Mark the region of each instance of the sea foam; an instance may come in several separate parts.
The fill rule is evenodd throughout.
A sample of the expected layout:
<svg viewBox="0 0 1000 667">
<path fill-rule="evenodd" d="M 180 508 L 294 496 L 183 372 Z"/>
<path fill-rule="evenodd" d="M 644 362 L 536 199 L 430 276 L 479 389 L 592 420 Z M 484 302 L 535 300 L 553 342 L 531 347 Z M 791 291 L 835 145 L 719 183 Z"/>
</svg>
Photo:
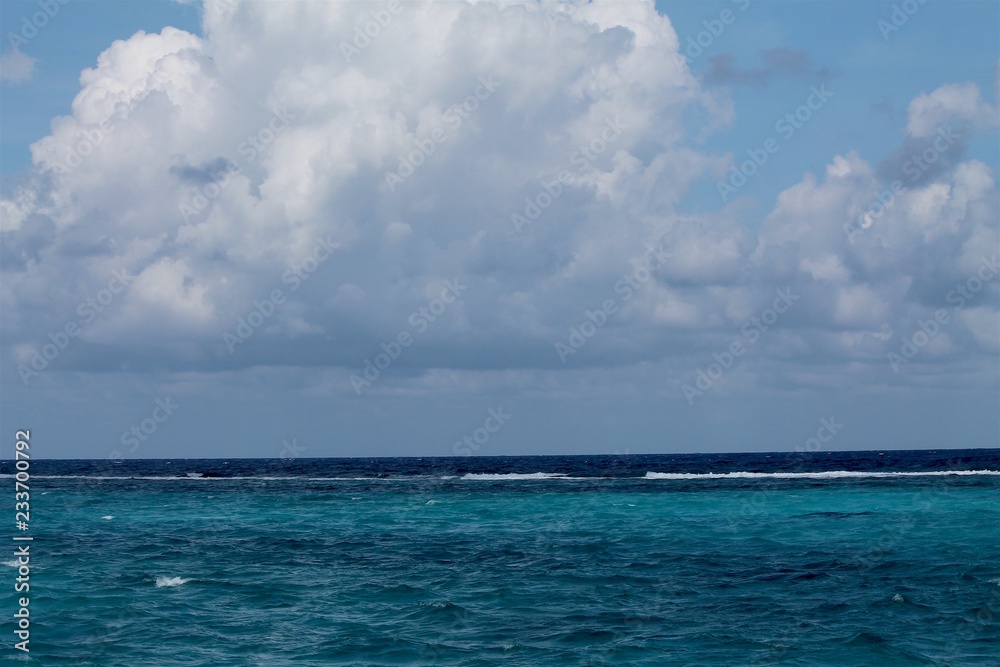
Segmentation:
<svg viewBox="0 0 1000 667">
<path fill-rule="evenodd" d="M 993 476 L 1000 475 L 1000 471 L 988 470 L 948 470 L 946 471 L 908 471 L 886 472 L 848 471 L 786 472 L 770 472 L 766 473 L 741 471 L 726 473 L 675 473 L 647 472 L 643 479 L 658 480 L 734 479 L 827 479 L 850 478 L 874 478 L 916 476 L 936 476 L 957 475 L 961 476 L 982 475 L 988 475 Z"/>
<path fill-rule="evenodd" d="M 165 587 L 171 587 L 180 586 L 192 580 L 179 577 L 157 577 L 155 582 L 156 588 Z"/>
</svg>

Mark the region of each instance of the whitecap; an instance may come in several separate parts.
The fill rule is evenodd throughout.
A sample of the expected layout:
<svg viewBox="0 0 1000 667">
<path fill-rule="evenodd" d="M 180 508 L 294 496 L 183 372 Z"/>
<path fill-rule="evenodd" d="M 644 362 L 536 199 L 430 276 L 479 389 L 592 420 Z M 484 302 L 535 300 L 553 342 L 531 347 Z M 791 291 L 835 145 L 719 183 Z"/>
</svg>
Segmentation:
<svg viewBox="0 0 1000 667">
<path fill-rule="evenodd" d="M 892 599 L 892 601 L 896 602 L 900 602 L 905 601 L 903 596 L 900 594 L 896 594 Z"/>
<path fill-rule="evenodd" d="M 1000 475 L 1000 471 L 988 470 L 948 470 L 944 471 L 917 471 L 883 472 L 851 471 L 784 472 L 770 472 L 766 473 L 741 471 L 725 473 L 675 473 L 647 472 L 643 479 L 670 480 L 727 479 L 819 479 L 864 478 L 910 477 L 921 476 L 945 476 L 950 475 L 963 476 L 984 475 L 993 476 Z"/>
<path fill-rule="evenodd" d="M 585 479 L 577 477 L 570 477 L 563 473 L 555 473 L 537 472 L 535 473 L 503 473 L 499 474 L 485 473 L 468 473 L 462 476 L 462 480 L 500 481 L 517 480 L 531 480 L 554 479 L 562 480 Z"/>
<path fill-rule="evenodd" d="M 16 559 L 12 560 L 6 561 L 3 563 L 5 566 L 12 567 L 18 567 L 19 565 L 18 561 Z"/>
<path fill-rule="evenodd" d="M 112 515 L 107 515 L 100 518 L 103 520 L 111 520 L 115 517 Z"/>
<path fill-rule="evenodd" d="M 156 587 L 171 587 L 180 586 L 192 580 L 179 577 L 157 577 L 155 583 Z"/>
</svg>

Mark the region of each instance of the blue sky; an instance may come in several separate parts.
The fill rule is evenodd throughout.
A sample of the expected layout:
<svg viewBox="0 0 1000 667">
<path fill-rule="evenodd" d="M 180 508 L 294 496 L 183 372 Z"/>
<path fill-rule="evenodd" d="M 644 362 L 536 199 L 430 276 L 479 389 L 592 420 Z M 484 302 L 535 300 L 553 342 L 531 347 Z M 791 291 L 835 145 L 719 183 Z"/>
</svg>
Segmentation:
<svg viewBox="0 0 1000 667">
<path fill-rule="evenodd" d="M 2 181 L 0 400 L 4 425 L 38 429 L 47 455 L 62 457 L 280 456 L 293 449 L 302 456 L 450 455 L 500 407 L 512 416 L 474 449 L 480 454 L 794 450 L 831 415 L 845 424 L 830 449 L 997 446 L 1000 424 L 998 362 L 997 198 L 999 10 L 996 2 L 926 2 L 884 36 L 894 2 L 739 2 L 505 3 L 279 3 L 67 2 L 15 51 L 9 36 L 42 9 L 36 1 L 1 3 L 0 166 Z M 768 157 L 724 202 L 719 188 L 749 152 Z M 800 108 L 810 117 L 787 138 L 775 122 Z M 78 167 L 63 168 L 72 148 L 100 136 Z M 700 33 L 704 45 L 697 57 L 677 58 Z M 358 29 L 379 20 L 368 43 L 353 42 Z M 915 158 L 926 153 L 934 161 L 910 180 Z M 550 197 L 534 221 L 526 200 Z M 419 163 L 400 166 L 417 149 Z"/>
<path fill-rule="evenodd" d="M 115 40 L 127 39 L 139 31 L 156 32 L 169 25 L 193 32 L 200 31 L 200 16 L 196 6 L 163 1 L 151 2 L 75 1 L 57 7 L 60 11 L 19 50 L 37 60 L 32 78 L 24 83 L 2 86 L 3 114 L 0 129 L 0 164 L 4 176 L 15 175 L 31 164 L 30 144 L 48 133 L 51 118 L 69 113 L 72 101 L 79 89 L 79 75 L 82 70 L 95 64 L 97 55 Z M 0 22 L 4 36 L 4 54 L 12 47 L 8 33 L 19 34 L 23 28 L 23 20 L 42 10 L 35 1 L 11 0 L 0 3 Z"/>
</svg>

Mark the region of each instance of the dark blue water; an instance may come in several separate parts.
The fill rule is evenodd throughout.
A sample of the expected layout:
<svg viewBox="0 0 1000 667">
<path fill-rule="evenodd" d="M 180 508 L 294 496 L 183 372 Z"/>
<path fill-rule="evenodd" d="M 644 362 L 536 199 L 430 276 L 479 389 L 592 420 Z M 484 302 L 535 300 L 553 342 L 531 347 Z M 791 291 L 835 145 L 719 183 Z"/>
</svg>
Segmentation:
<svg viewBox="0 0 1000 667">
<path fill-rule="evenodd" d="M 1000 665 L 1000 449 L 926 452 L 398 459 L 99 461 L 31 461 L 31 652 L 16 664 L 165 665 L 778 665 Z M 9 567 L 3 594 L 3 660 L 12 659 L 15 568 Z M 0 464 L 13 511 L 12 464 Z"/>
</svg>

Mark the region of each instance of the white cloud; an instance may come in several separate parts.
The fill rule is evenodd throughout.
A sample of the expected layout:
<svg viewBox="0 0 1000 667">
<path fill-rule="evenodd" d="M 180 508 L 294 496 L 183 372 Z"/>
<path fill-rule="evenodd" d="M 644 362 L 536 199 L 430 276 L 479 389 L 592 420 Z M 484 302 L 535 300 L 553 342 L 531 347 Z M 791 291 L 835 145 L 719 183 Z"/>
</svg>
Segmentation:
<svg viewBox="0 0 1000 667">
<path fill-rule="evenodd" d="M 470 286 L 407 352 L 407 365 L 444 382 L 451 367 L 549 368 L 559 363 L 551 345 L 607 298 L 620 299 L 622 309 L 572 363 L 611 366 L 674 358 L 692 369 L 726 346 L 743 322 L 773 301 L 775 289 L 789 287 L 802 298 L 781 322 L 782 333 L 759 346 L 756 355 L 801 363 L 836 359 L 882 371 L 893 337 L 936 308 L 955 279 L 997 243 L 996 182 L 986 165 L 969 160 L 907 191 L 852 244 L 842 229 L 880 192 L 873 168 L 856 152 L 831 157 L 822 175 L 808 174 L 781 193 L 757 234 L 745 225 L 741 206 L 689 216 L 680 209 L 692 186 L 726 167 L 726 159 L 697 148 L 697 137 L 732 121 L 732 102 L 702 90 L 689 72 L 674 66 L 678 37 L 650 2 L 596 2 L 565 11 L 542 3 L 411 3 L 347 63 L 338 45 L 352 40 L 375 6 L 365 3 L 205 3 L 205 38 L 174 29 L 114 42 L 84 74 L 70 116 L 53 120 L 51 135 L 33 144 L 34 178 L 16 199 L 1 201 L 6 236 L 2 299 L 8 358 L 74 316 L 76 304 L 105 285 L 113 270 L 125 267 L 138 277 L 83 339 L 181 369 L 231 365 L 309 365 L 353 368 L 408 325 L 408 317 L 440 292 L 442 281 L 458 276 Z M 953 118 L 984 125 L 990 110 L 972 84 L 956 84 L 915 99 L 907 128 L 920 137 Z M 252 341 L 229 356 L 221 337 L 261 299 L 280 287 L 289 302 Z M 673 256 L 627 304 L 616 286 L 652 240 L 662 243 Z M 570 173 L 560 192 L 519 235 L 510 221 L 564 169 Z M 437 132 L 443 137 L 395 190 L 387 187 L 385 176 Z M 319 238 L 337 247 L 294 291 L 286 276 L 310 259 Z M 494 77 L 501 85 L 460 116 L 454 109 L 475 95 L 483 77 Z M 626 129 L 599 151 L 590 148 L 617 116 Z M 989 333 L 981 315 L 953 326 L 970 328 L 980 342 Z M 119 367 L 115 354 L 95 354 L 94 368 Z M 51 317 L 28 316 L 43 297 Z M 741 372 L 735 386 L 752 386 L 753 374 Z"/>
<path fill-rule="evenodd" d="M 28 81 L 32 78 L 34 71 L 34 67 L 37 60 L 15 49 L 8 52 L 0 56 L 0 81 L 4 81 L 12 83 L 22 83 Z"/>
<path fill-rule="evenodd" d="M 918 138 L 931 136 L 940 128 L 956 121 L 970 124 L 975 127 L 996 127 L 1000 122 L 998 111 L 981 98 L 979 87 L 973 83 L 955 83 L 941 86 L 929 94 L 923 94 L 912 100 L 908 108 L 908 121 L 907 130 L 910 135 Z"/>
</svg>

